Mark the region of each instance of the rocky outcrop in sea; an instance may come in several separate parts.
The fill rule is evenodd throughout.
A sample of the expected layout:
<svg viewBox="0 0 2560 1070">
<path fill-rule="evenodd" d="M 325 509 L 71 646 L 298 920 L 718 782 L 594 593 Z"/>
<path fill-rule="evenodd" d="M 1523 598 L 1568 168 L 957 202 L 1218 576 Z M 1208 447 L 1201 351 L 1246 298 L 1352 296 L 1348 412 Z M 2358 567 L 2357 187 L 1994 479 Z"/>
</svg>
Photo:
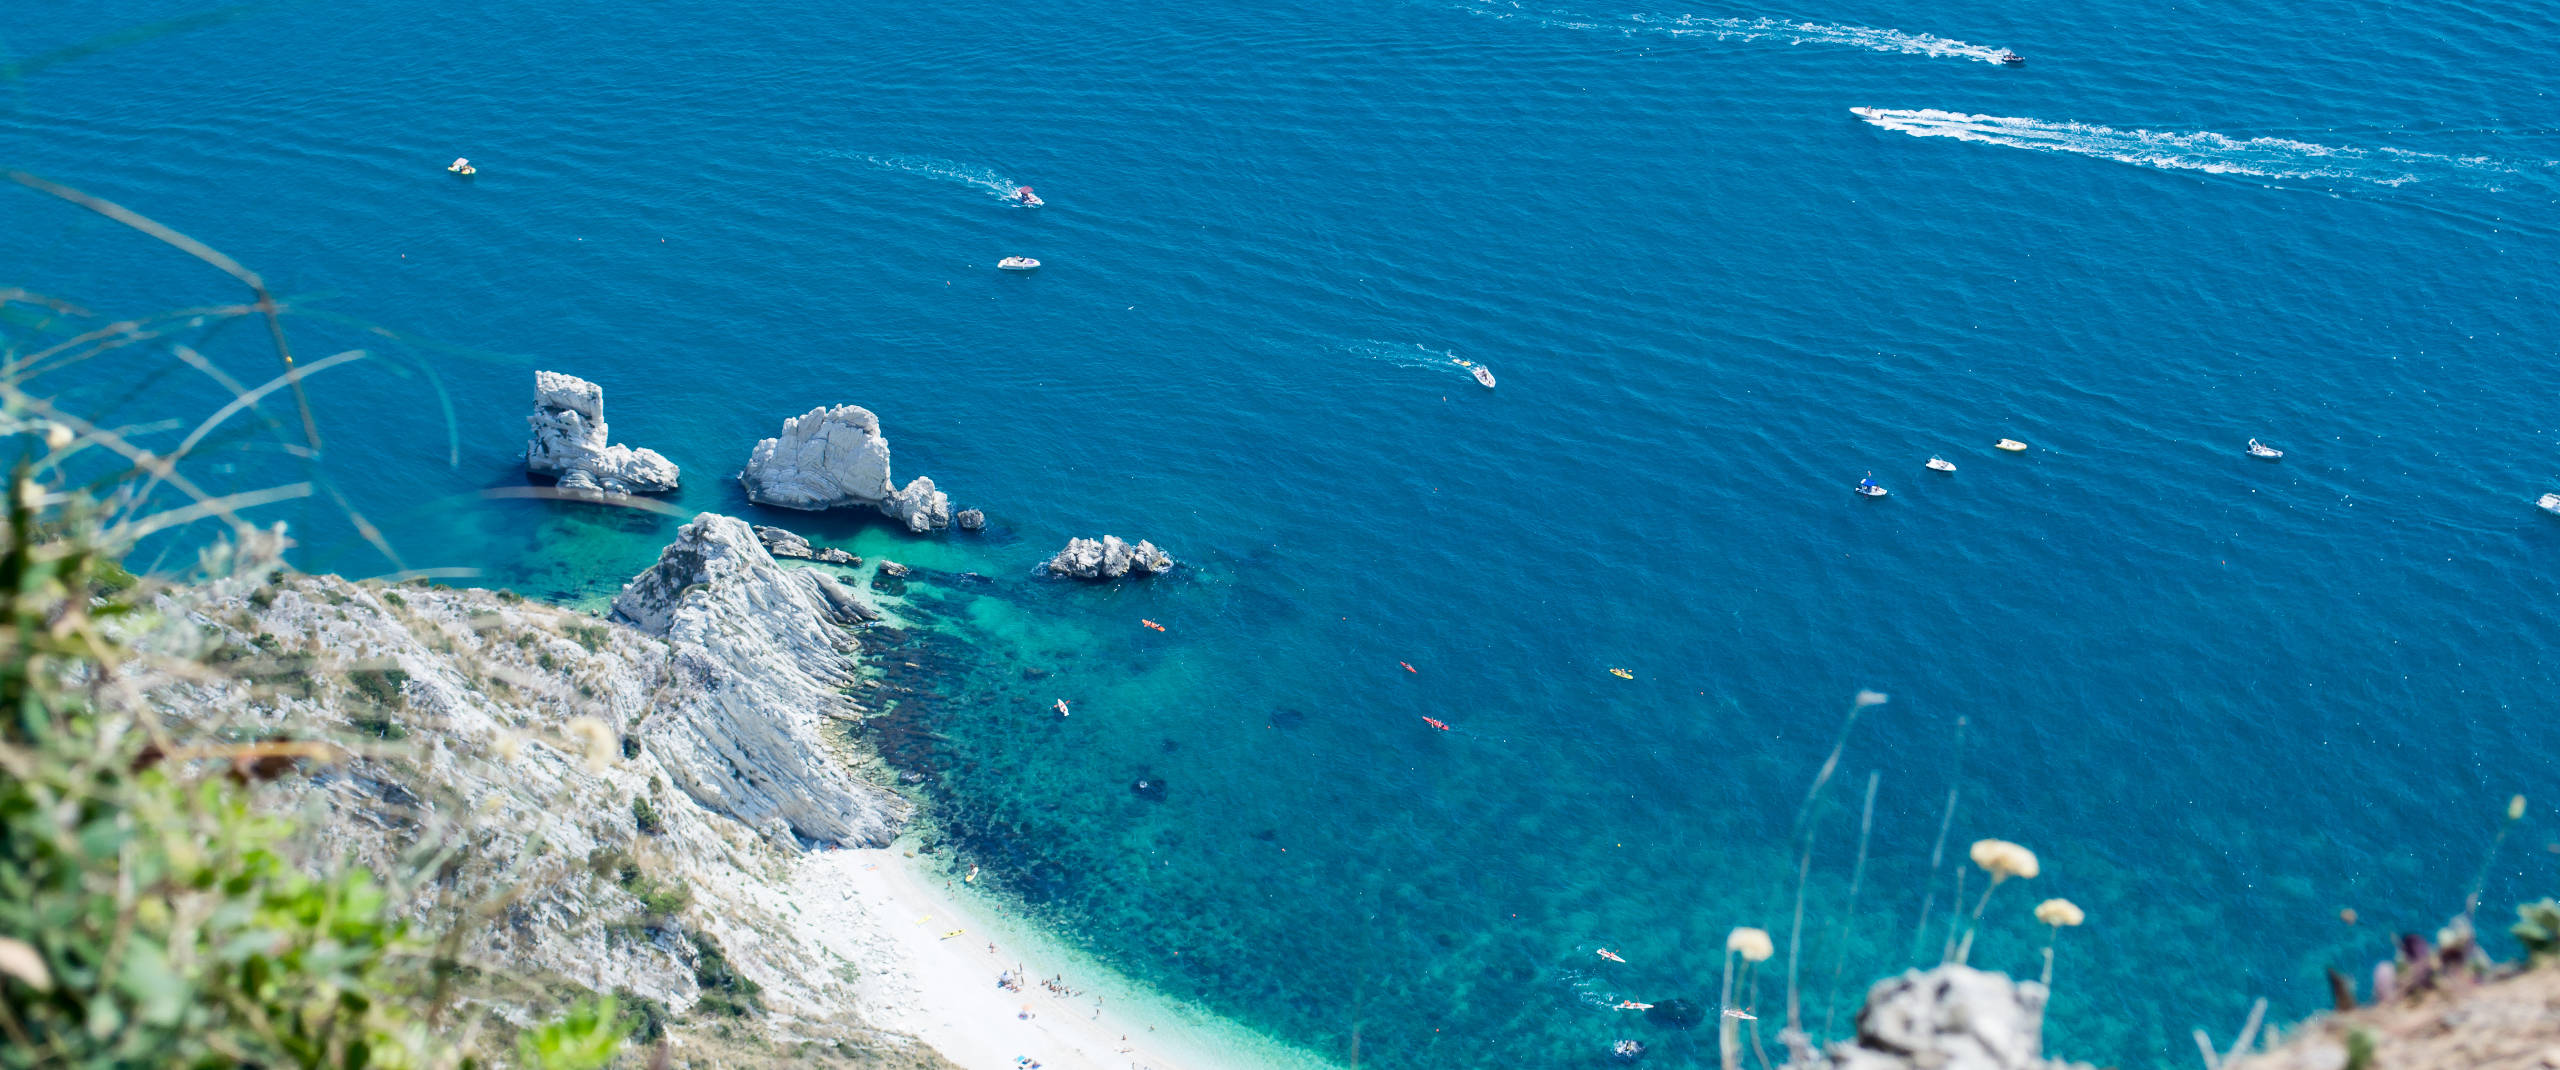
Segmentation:
<svg viewBox="0 0 2560 1070">
<path fill-rule="evenodd" d="M 1102 539 L 1073 538 L 1046 563 L 1047 570 L 1054 575 L 1094 580 L 1116 579 L 1137 572 L 1143 575 L 1159 574 L 1174 568 L 1175 561 L 1149 541 L 1128 544 L 1116 536 L 1106 536 Z"/>
<path fill-rule="evenodd" d="M 557 477 L 562 492 L 601 498 L 673 491 L 678 487 L 679 468 L 656 451 L 609 443 L 600 386 L 575 376 L 540 370 L 535 373 L 535 406 L 528 418 L 531 434 L 525 456 L 528 473 Z"/>
<path fill-rule="evenodd" d="M 951 525 L 950 499 L 926 477 L 917 477 L 901 489 L 892 483 L 889 448 L 875 413 L 858 406 L 821 407 L 785 421 L 778 436 L 758 441 L 740 478 L 751 500 L 760 504 L 808 511 L 871 505 L 919 534 Z"/>
<path fill-rule="evenodd" d="M 837 548 L 816 546 L 806 538 L 788 530 L 768 526 L 758 525 L 753 527 L 754 532 L 767 551 L 777 558 L 809 560 L 824 564 L 860 566 L 863 558 Z"/>
</svg>

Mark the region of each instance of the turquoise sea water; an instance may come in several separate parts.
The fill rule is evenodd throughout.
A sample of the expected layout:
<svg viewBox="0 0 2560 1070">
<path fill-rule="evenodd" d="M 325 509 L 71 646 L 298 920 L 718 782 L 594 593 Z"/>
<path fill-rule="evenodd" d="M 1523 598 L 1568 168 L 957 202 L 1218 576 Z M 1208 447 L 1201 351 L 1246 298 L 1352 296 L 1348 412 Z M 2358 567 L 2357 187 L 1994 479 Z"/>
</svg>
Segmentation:
<svg viewBox="0 0 2560 1070">
<path fill-rule="evenodd" d="M 2102 1064 L 2186 1065 L 2196 1025 L 2227 1038 L 2254 996 L 2293 1016 L 2321 1003 L 2323 966 L 2362 973 L 2393 929 L 2431 930 L 2461 905 L 2511 791 L 2560 800 L 2550 709 L 2560 524 L 2531 503 L 2560 484 L 2554 413 L 2560 131 L 2546 6 L 2437 0 L 2397 5 L 1926 4 L 1857 0 L 1832 8 L 1420 0 L 1359 5 L 458 5 L 387 1 L 343 8 L 68 2 L 0 29 L 0 161 L 129 205 L 238 257 L 288 297 L 299 352 L 372 351 L 310 385 L 326 451 L 294 457 L 292 408 L 272 402 L 199 473 L 217 489 L 316 476 L 327 492 L 291 508 L 304 568 L 364 574 L 451 567 L 549 598 L 595 599 L 652 559 L 672 520 L 484 497 L 520 486 L 521 416 L 537 366 L 600 381 L 615 436 L 686 466 L 680 509 L 733 511 L 924 567 L 907 593 L 925 627 L 886 638 L 932 678 L 880 733 L 934 795 L 951 840 L 1007 890 L 1129 972 L 1328 1056 L 1369 1066 L 1599 1065 L 1617 1036 L 1646 1038 L 1654 1066 L 1710 1065 L 1714 1041 L 1604 1008 L 1619 999 L 1713 1001 L 1729 926 L 1787 927 L 1790 823 L 1859 688 L 1894 696 L 1860 718 L 1818 816 L 1806 953 L 1808 1019 L 1939 945 L 1915 931 L 1947 790 L 1962 788 L 1950 849 L 1995 834 L 2039 850 L 2044 876 L 1996 895 L 1976 963 L 2032 973 L 2043 938 L 2025 911 L 2050 894 L 2089 910 L 2060 948 L 2052 1047 Z M 858 517 L 788 518 L 749 507 L 728 477 L 784 416 L 843 401 L 881 412 L 902 477 L 928 473 L 996 530 L 918 540 Z M 211 270 L 77 208 L 0 190 L 0 279 L 112 316 L 239 299 Z M 132 423 L 212 410 L 224 396 L 158 349 L 105 356 L 50 379 L 85 411 Z M 1067 536 L 1112 532 L 1165 544 L 1187 567 L 1155 583 L 1070 587 L 1032 573 Z M 2555 889 L 2552 824 L 2520 826 L 2487 874 L 2484 918 Z M 176 337 L 242 379 L 273 371 L 255 324 L 209 324 Z M 1844 904 L 1867 776 L 1878 777 L 1872 853 L 1855 910 Z M 1776 970 L 1757 989 L 1764 1023 L 1784 1017 Z M 1450 357 L 1487 362 L 1503 385 L 1485 392 Z M 1012 253 L 1047 263 L 1027 278 L 991 270 Z M 2240 454 L 2252 435 L 2288 451 L 2273 465 Z M 1870 470 L 1891 497 L 1848 492 Z"/>
</svg>

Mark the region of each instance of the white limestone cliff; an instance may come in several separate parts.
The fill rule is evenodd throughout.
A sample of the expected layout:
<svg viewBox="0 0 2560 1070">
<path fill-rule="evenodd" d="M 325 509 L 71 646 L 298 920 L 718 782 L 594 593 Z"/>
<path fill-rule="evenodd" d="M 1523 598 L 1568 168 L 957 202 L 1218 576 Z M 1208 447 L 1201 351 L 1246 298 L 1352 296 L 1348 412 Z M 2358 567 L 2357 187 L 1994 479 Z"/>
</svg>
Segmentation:
<svg viewBox="0 0 2560 1070">
<path fill-rule="evenodd" d="M 549 371 L 535 371 L 535 407 L 527 419 L 532 431 L 525 455 L 528 472 L 556 477 L 562 491 L 601 497 L 615 497 L 638 493 L 664 493 L 678 486 L 679 468 L 656 451 L 609 443 L 600 386 L 577 377 Z"/>
<path fill-rule="evenodd" d="M 825 842 L 882 845 L 891 838 L 906 808 L 895 796 L 860 783 L 829 757 L 832 748 L 820 730 L 824 716 L 850 712 L 838 690 L 850 681 L 851 638 L 843 628 L 871 618 L 860 597 L 820 570 L 780 568 L 745 521 L 704 513 L 682 528 L 655 565 L 629 582 L 613 605 L 614 617 L 671 643 L 671 669 L 686 684 L 644 722 L 641 731 L 667 764 L 675 783 L 705 807 L 774 833 Z"/>
</svg>

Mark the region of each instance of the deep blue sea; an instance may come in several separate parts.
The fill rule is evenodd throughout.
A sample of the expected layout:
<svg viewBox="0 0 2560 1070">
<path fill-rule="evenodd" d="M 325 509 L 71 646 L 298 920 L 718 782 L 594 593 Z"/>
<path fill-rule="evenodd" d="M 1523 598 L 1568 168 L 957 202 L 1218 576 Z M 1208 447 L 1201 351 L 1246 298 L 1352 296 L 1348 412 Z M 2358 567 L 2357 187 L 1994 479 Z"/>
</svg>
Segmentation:
<svg viewBox="0 0 2560 1070">
<path fill-rule="evenodd" d="M 1372 1067 L 1598 1066 L 1616 1037 L 1646 1038 L 1656 1067 L 1711 1065 L 1714 1043 L 1606 1005 L 1716 996 L 1727 928 L 1788 929 L 1795 815 L 1858 690 L 1874 689 L 1816 814 L 1804 957 L 1806 1018 L 1841 1034 L 1865 979 L 1937 957 L 1964 843 L 1998 835 L 2039 851 L 2043 875 L 1993 896 L 1974 962 L 2032 975 L 2046 935 L 2028 908 L 2065 895 L 2090 917 L 2061 939 L 2049 1047 L 2106 1065 L 2191 1066 L 2193 1027 L 2228 1040 L 2253 997 L 2292 1017 L 2325 1004 L 2324 966 L 2362 975 L 2394 930 L 2430 931 L 2461 908 L 2514 791 L 2537 801 L 2486 871 L 2484 926 L 2560 886 L 2555 669 L 2560 522 L 2533 504 L 2560 484 L 2559 8 L 2498 0 L 2194 4 L 1741 0 L 1379 0 L 1370 4 L 756 3 L 250 5 L 69 0 L 0 24 L 0 162 L 126 205 L 226 252 L 274 284 L 298 355 L 371 354 L 310 380 L 324 450 L 305 460 L 292 404 L 278 393 L 197 463 L 210 490 L 316 479 L 316 497 L 254 514 L 292 522 L 300 567 L 366 576 L 417 570 L 591 605 L 653 559 L 673 519 L 514 499 L 534 368 L 599 381 L 614 435 L 685 466 L 679 509 L 735 512 L 918 566 L 899 641 L 936 682 L 897 712 L 897 756 L 926 777 L 945 840 L 1063 931 L 1132 974 L 1330 1058 Z M 749 507 L 730 476 L 784 417 L 839 402 L 880 413 L 902 478 L 927 473 L 995 530 L 915 538 L 860 517 L 788 517 Z M 99 216 L 14 186 L 0 190 L 0 280 L 117 320 L 242 300 L 226 276 Z M 217 315 L 40 378 L 67 405 L 166 445 L 229 396 L 171 347 L 252 383 L 276 370 L 262 326 Z M 1154 539 L 1186 564 L 1155 582 L 1068 586 L 1033 571 L 1068 536 Z M 1850 905 L 1861 796 L 1875 775 L 1872 852 Z M 4 322 L 18 343 L 54 328 L 23 303 Z M 1929 864 L 1950 788 L 1958 792 L 1946 867 Z M 1775 968 L 1755 996 L 1765 1025 L 1784 1018 Z"/>
</svg>

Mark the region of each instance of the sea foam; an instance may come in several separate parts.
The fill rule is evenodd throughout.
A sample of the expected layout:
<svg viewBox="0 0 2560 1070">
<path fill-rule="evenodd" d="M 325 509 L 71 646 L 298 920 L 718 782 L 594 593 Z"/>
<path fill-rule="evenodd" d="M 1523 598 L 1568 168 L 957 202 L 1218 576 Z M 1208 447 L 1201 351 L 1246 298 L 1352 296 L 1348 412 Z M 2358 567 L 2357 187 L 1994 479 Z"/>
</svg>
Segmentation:
<svg viewBox="0 0 2560 1070">
<path fill-rule="evenodd" d="M 1549 28 L 1682 38 L 1697 37 L 1739 42 L 1775 41 L 1790 44 L 1828 45 L 1882 52 L 1998 63 L 2007 50 L 1927 34 L 1867 26 L 1778 19 L 1639 13 L 1617 16 L 1600 16 L 1524 7 L 1515 0 L 1475 0 L 1462 6 L 1464 10 L 1497 18 L 1518 19 Z"/>
</svg>

